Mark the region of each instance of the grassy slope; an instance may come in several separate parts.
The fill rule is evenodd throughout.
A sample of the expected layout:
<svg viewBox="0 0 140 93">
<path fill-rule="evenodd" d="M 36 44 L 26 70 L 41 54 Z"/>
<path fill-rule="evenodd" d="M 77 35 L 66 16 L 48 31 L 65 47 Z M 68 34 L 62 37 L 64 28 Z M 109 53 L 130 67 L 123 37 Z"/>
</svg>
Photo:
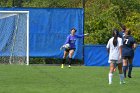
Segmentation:
<svg viewBox="0 0 140 93">
<path fill-rule="evenodd" d="M 140 79 L 139 81 L 140 77 L 139 71 L 140 73 L 140 68 L 134 68 L 133 72 L 135 77 L 131 79 L 126 79 L 127 84 L 123 85 L 120 85 L 119 82 L 119 78 L 117 73 L 114 74 L 114 76 L 113 85 L 108 85 L 108 81 L 107 76 L 108 78 L 108 72 L 109 68 L 107 67 L 85 67 L 81 66 L 73 67 L 70 69 L 66 67 L 64 69 L 60 69 L 60 67 L 56 66 L 28 66 L 0 65 L 0 93 L 114 93 L 139 93 Z"/>
</svg>

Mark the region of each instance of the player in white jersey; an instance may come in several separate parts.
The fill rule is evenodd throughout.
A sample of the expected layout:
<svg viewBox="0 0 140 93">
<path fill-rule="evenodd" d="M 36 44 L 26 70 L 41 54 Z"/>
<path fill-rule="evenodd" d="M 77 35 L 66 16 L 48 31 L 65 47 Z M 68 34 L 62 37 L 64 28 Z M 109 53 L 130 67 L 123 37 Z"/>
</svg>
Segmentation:
<svg viewBox="0 0 140 93">
<path fill-rule="evenodd" d="M 117 29 L 114 29 L 113 33 L 113 37 L 109 39 L 108 43 L 106 47 L 109 53 L 109 58 L 108 62 L 110 63 L 110 69 L 108 77 L 109 79 L 109 84 L 112 84 L 112 81 L 114 69 L 116 64 L 118 64 L 118 67 L 120 79 L 120 84 L 126 83 L 124 81 L 124 77 L 122 69 L 122 58 L 121 60 L 122 54 L 122 45 L 123 45 L 122 40 L 119 36 L 118 37 L 119 33 Z"/>
</svg>

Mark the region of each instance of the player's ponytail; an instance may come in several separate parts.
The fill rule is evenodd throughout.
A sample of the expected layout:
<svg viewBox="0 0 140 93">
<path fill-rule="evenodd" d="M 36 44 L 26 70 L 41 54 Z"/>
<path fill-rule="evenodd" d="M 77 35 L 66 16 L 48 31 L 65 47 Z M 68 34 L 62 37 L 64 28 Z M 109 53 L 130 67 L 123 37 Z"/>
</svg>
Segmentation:
<svg viewBox="0 0 140 93">
<path fill-rule="evenodd" d="M 114 29 L 113 32 L 113 38 L 114 36 L 113 43 L 114 47 L 116 47 L 118 42 L 117 40 L 118 36 L 119 33 L 117 29 Z"/>
</svg>

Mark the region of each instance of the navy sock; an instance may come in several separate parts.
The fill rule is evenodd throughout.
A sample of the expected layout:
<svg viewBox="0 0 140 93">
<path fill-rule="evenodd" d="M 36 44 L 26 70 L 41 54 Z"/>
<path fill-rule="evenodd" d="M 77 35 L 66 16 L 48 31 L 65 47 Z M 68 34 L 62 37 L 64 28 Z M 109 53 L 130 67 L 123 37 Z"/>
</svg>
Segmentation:
<svg viewBox="0 0 140 93">
<path fill-rule="evenodd" d="M 124 77 L 126 77 L 126 74 L 127 66 L 123 66 L 123 69 Z"/>
<path fill-rule="evenodd" d="M 73 64 L 72 63 L 72 58 L 69 58 L 69 65 Z"/>
<path fill-rule="evenodd" d="M 65 64 L 66 60 L 67 59 L 63 59 L 62 64 Z"/>
<path fill-rule="evenodd" d="M 132 69 L 133 65 L 131 64 L 129 64 L 129 67 L 128 76 L 131 76 Z"/>
</svg>

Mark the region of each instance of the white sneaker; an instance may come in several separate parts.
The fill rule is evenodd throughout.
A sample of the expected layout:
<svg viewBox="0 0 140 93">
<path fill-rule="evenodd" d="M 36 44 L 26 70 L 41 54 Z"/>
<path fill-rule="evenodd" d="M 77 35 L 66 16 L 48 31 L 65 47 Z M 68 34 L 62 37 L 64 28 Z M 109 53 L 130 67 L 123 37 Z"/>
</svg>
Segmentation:
<svg viewBox="0 0 140 93">
<path fill-rule="evenodd" d="M 113 84 L 111 83 L 113 82 L 109 82 L 109 85 Z"/>
<path fill-rule="evenodd" d="M 70 68 L 71 68 L 71 65 L 67 66 Z"/>
<path fill-rule="evenodd" d="M 120 81 L 120 84 L 125 84 L 125 81 Z"/>
</svg>

